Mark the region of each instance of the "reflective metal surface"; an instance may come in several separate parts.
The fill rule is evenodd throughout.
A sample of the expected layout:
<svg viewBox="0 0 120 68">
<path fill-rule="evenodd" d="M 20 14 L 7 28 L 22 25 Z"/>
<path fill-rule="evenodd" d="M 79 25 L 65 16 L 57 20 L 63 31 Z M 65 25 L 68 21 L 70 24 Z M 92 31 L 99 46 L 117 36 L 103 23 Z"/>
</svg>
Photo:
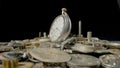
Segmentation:
<svg viewBox="0 0 120 68">
<path fill-rule="evenodd" d="M 70 67 L 77 67 L 75 66 L 80 67 L 82 68 L 83 67 L 89 67 L 87 68 L 95 67 L 93 68 L 98 67 L 99 67 L 100 63 L 99 59 L 93 56 L 81 54 L 71 54 L 72 59 L 71 60 L 67 62 L 67 65 Z"/>
<path fill-rule="evenodd" d="M 120 68 L 117 66 L 120 66 L 120 65 L 118 65 L 120 62 L 120 57 L 117 55 L 109 54 L 105 54 L 107 55 L 103 55 L 99 57 L 99 58 L 101 62 L 103 67 L 108 68 Z"/>
<path fill-rule="evenodd" d="M 54 48 L 37 48 L 29 52 L 31 56 L 32 56 L 40 61 L 45 62 L 66 62 L 70 60 L 71 58 L 71 56 L 65 52 Z"/>
</svg>

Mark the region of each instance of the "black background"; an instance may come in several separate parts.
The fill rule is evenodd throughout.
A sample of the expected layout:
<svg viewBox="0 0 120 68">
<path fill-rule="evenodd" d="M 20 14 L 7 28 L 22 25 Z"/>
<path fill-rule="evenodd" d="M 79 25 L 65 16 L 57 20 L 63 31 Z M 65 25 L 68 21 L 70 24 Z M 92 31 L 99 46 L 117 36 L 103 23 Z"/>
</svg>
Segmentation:
<svg viewBox="0 0 120 68">
<path fill-rule="evenodd" d="M 51 25 L 51 24 L 55 17 L 61 14 L 61 8 L 65 7 L 68 11 L 67 12 L 69 15 L 71 19 L 72 23 L 72 29 L 71 33 L 76 34 L 78 33 L 78 21 L 81 20 L 82 22 L 82 33 L 85 37 L 88 30 L 93 32 L 93 36 L 98 37 L 101 39 L 114 40 L 120 40 L 120 10 L 118 6 L 117 0 L 13 0 L 15 1 L 8 0 L 10 1 L 5 0 L 3 1 L 1 1 L 0 16 L 0 41 L 5 41 L 16 40 L 21 39 L 19 40 L 26 39 L 37 37 L 39 32 L 47 32 L 47 34 L 49 33 L 49 29 Z"/>
</svg>

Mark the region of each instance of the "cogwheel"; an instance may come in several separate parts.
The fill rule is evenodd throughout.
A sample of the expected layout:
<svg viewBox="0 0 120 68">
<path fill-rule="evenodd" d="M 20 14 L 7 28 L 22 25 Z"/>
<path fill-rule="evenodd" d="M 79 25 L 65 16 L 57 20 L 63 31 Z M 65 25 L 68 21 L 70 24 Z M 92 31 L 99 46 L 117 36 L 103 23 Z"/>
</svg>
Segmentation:
<svg viewBox="0 0 120 68">
<path fill-rule="evenodd" d="M 15 68 L 32 68 L 34 64 L 35 63 L 29 62 L 19 62 L 17 67 Z"/>
</svg>

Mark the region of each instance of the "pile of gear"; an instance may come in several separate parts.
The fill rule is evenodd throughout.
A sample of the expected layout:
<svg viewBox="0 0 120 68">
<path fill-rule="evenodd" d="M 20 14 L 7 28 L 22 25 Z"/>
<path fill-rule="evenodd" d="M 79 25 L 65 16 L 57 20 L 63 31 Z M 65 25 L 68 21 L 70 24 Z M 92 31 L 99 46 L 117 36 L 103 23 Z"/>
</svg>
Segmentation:
<svg viewBox="0 0 120 68">
<path fill-rule="evenodd" d="M 0 68 L 119 68 L 120 66 L 120 43 L 116 42 L 111 42 L 107 40 L 102 40 L 96 37 L 92 37 L 92 32 L 87 32 L 87 37 L 83 37 L 83 36 L 81 33 L 81 21 L 79 21 L 79 32 L 77 36 L 75 35 L 70 35 L 71 27 L 71 21 L 67 13 L 65 12 L 68 11 L 64 8 L 62 8 L 62 14 L 57 17 L 56 17 L 51 26 L 49 35 L 47 36 L 48 35 L 44 32 L 42 37 L 41 32 L 39 33 L 39 37 L 31 39 L 19 40 L 12 40 L 9 42 L 0 42 Z"/>
</svg>

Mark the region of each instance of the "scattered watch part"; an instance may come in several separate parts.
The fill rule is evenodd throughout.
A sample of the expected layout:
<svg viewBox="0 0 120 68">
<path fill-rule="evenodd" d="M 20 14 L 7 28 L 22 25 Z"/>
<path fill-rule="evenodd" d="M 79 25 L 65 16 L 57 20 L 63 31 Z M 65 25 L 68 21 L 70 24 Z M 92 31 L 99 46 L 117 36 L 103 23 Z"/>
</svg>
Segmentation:
<svg viewBox="0 0 120 68">
<path fill-rule="evenodd" d="M 0 46 L 7 45 L 8 45 L 9 42 L 0 42 Z"/>
<path fill-rule="evenodd" d="M 104 53 L 103 54 L 107 53 L 111 53 L 109 51 L 105 49 L 100 49 L 102 50 L 95 50 L 95 53 L 102 53 L 100 54 Z"/>
<path fill-rule="evenodd" d="M 23 44 L 26 45 L 31 45 L 31 43 L 29 39 L 25 39 L 24 41 L 23 39 Z"/>
<path fill-rule="evenodd" d="M 40 46 L 38 47 L 43 48 L 59 48 L 60 49 L 61 44 L 56 43 L 52 42 L 40 42 Z"/>
<path fill-rule="evenodd" d="M 43 35 L 44 38 L 48 37 L 47 36 L 46 32 L 44 32 Z"/>
<path fill-rule="evenodd" d="M 83 44 L 77 43 L 72 47 L 70 48 L 74 51 L 76 51 L 86 53 L 91 53 L 95 51 L 96 50 L 94 46 L 85 45 Z"/>
<path fill-rule="evenodd" d="M 103 46 L 105 44 L 99 41 L 95 41 L 97 42 L 93 41 L 95 42 L 88 40 L 90 41 L 84 41 L 86 40 L 82 41 L 78 41 L 74 44 L 75 45 L 71 47 L 72 50 L 85 53 L 90 53 L 94 52 L 98 53 L 96 52 L 101 53 L 105 51 L 106 52 L 105 50 L 107 49 Z"/>
<path fill-rule="evenodd" d="M 116 64 L 120 63 L 120 57 L 118 55 L 110 54 L 106 54 L 99 57 L 99 58 L 103 67 L 108 68 L 117 68 L 118 65 Z M 119 66 L 120 68 L 120 65 Z"/>
<path fill-rule="evenodd" d="M 107 44 L 110 48 L 120 48 L 120 43 L 112 42 L 111 42 Z"/>
<path fill-rule="evenodd" d="M 71 56 L 65 52 L 54 48 L 37 48 L 29 52 L 30 55 L 36 59 L 43 62 L 66 62 L 70 60 L 71 58 Z"/>
<path fill-rule="evenodd" d="M 108 53 L 109 52 L 113 54 L 120 55 L 120 49 L 108 49 Z"/>
<path fill-rule="evenodd" d="M 64 8 L 62 8 L 62 14 L 56 17 L 53 22 L 51 26 L 49 34 L 50 38 L 51 41 L 54 42 L 61 42 L 65 40 L 68 36 L 70 34 L 71 28 L 71 21 L 67 13 L 66 14 L 66 9 Z"/>
<path fill-rule="evenodd" d="M 67 39 L 61 43 L 61 50 L 63 50 L 66 44 L 68 44 L 74 41 L 75 39 L 76 41 L 76 37 L 71 37 Z"/>
<path fill-rule="evenodd" d="M 51 46 L 51 42 L 40 42 L 40 44 L 39 48 L 49 48 L 53 47 L 53 43 Z"/>
<path fill-rule="evenodd" d="M 40 61 L 30 56 L 29 57 L 28 59 L 32 62 L 37 63 L 41 62 Z"/>
<path fill-rule="evenodd" d="M 71 49 L 64 49 L 63 51 L 67 52 L 68 53 L 73 53 Z"/>
<path fill-rule="evenodd" d="M 32 44 L 31 45 L 39 47 L 37 46 L 40 46 L 40 42 L 39 41 L 35 41 L 30 43 Z"/>
<path fill-rule="evenodd" d="M 20 46 L 24 46 L 24 45 L 23 41 L 19 40 L 13 40 L 9 42 L 8 45 L 9 46 L 13 47 L 14 48 L 18 48 Z"/>
<path fill-rule="evenodd" d="M 32 62 L 36 63 L 40 63 L 42 61 L 40 61 L 35 58 L 29 53 L 31 50 L 30 51 L 26 51 L 28 52 L 26 53 L 28 57 L 28 61 L 29 60 Z"/>
<path fill-rule="evenodd" d="M 87 38 L 88 42 L 91 42 L 92 34 L 91 30 L 90 32 L 89 30 L 87 33 Z"/>
<path fill-rule="evenodd" d="M 44 68 L 44 65 L 41 61 L 40 63 L 36 63 L 33 67 L 34 68 Z"/>
<path fill-rule="evenodd" d="M 4 52 L 13 50 L 13 47 L 9 46 L 0 46 L 0 52 Z"/>
<path fill-rule="evenodd" d="M 43 37 L 40 37 L 39 40 L 40 44 L 42 42 L 50 42 L 50 39 L 47 35 L 45 31 L 43 34 Z"/>
<path fill-rule="evenodd" d="M 14 67 L 17 68 L 32 68 L 34 64 L 35 63 L 29 62 L 20 62 L 19 61 L 18 66 Z"/>
<path fill-rule="evenodd" d="M 10 66 L 10 60 L 8 58 L 7 60 L 3 60 L 2 63 L 2 68 L 9 68 Z"/>
<path fill-rule="evenodd" d="M 6 58 L 10 59 L 14 59 L 15 58 L 19 60 L 21 60 L 23 57 L 24 53 L 19 51 L 20 52 L 14 51 L 10 51 L 12 52 L 4 52 L 3 54 Z"/>
<path fill-rule="evenodd" d="M 18 65 L 18 61 L 14 58 L 12 59 L 7 59 L 2 61 L 2 68 L 14 68 Z"/>
<path fill-rule="evenodd" d="M 95 68 L 99 67 L 100 63 L 99 59 L 95 57 L 90 55 L 80 54 L 70 54 L 72 58 L 71 60 L 67 62 L 67 65 L 71 68 Z"/>
<path fill-rule="evenodd" d="M 26 50 L 29 51 L 36 48 L 36 46 L 26 46 Z"/>
<path fill-rule="evenodd" d="M 82 31 L 81 24 L 82 24 L 80 19 L 78 27 L 78 36 L 81 37 L 82 36 L 82 32 L 81 34 Z"/>
</svg>

